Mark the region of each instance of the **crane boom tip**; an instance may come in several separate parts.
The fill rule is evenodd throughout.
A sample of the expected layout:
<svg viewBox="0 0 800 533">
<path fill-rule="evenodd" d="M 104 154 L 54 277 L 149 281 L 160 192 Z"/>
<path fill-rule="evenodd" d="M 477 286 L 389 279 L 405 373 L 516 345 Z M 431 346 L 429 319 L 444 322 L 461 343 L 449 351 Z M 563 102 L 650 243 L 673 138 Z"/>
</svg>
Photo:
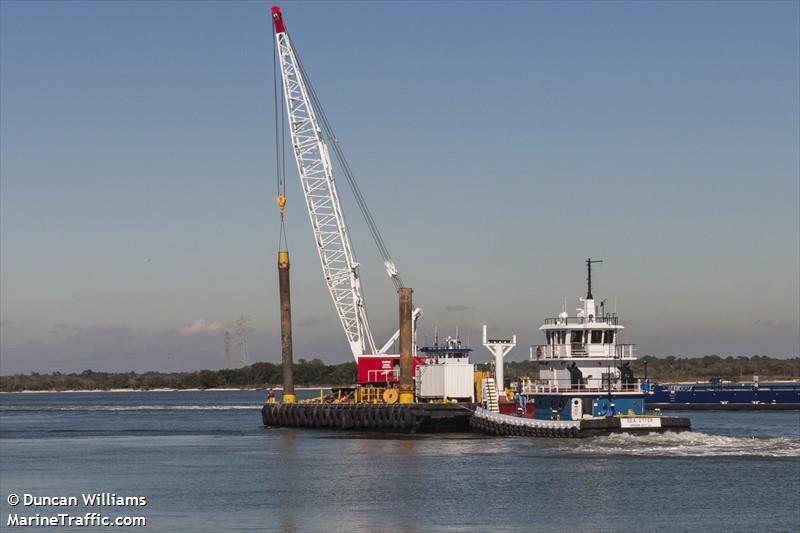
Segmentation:
<svg viewBox="0 0 800 533">
<path fill-rule="evenodd" d="M 273 5 L 271 9 L 272 16 L 274 24 L 275 32 L 278 33 L 285 33 L 285 27 L 282 18 L 282 14 L 280 9 L 278 5 Z"/>
</svg>

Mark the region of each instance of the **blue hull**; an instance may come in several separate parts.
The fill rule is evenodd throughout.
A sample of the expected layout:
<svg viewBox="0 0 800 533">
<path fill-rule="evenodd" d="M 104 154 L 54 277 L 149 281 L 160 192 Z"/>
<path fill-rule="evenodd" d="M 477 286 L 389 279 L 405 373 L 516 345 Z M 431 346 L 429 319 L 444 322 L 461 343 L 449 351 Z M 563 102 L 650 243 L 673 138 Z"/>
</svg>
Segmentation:
<svg viewBox="0 0 800 533">
<path fill-rule="evenodd" d="M 657 384 L 652 387 L 652 394 L 646 395 L 645 400 L 648 407 L 656 407 L 690 405 L 726 405 L 730 406 L 757 405 L 795 406 L 800 409 L 800 384 L 763 383 L 757 387 L 750 383 L 740 384 L 721 384 L 702 383 L 698 384 Z"/>
</svg>

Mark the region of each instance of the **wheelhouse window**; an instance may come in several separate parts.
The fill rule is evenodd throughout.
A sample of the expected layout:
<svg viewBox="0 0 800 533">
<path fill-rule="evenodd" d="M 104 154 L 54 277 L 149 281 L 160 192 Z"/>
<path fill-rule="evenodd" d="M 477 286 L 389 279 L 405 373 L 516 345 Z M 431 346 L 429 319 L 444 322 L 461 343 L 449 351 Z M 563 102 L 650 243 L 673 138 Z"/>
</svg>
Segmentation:
<svg viewBox="0 0 800 533">
<path fill-rule="evenodd" d="M 592 331 L 591 332 L 591 343 L 594 344 L 601 344 L 603 340 L 603 333 L 605 333 L 601 330 L 594 330 Z"/>
<path fill-rule="evenodd" d="M 604 344 L 613 344 L 614 340 L 614 330 L 606 330 L 604 333 Z"/>
<path fill-rule="evenodd" d="M 571 342 L 574 343 L 582 343 L 583 341 L 583 331 L 581 330 L 573 330 L 571 333 Z"/>
</svg>

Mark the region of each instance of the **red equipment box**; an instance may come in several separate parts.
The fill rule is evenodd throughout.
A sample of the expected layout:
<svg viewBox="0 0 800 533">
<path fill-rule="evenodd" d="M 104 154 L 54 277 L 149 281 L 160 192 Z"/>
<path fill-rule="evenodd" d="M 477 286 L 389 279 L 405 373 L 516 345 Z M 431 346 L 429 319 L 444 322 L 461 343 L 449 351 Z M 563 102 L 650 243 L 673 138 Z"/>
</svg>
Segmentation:
<svg viewBox="0 0 800 533">
<path fill-rule="evenodd" d="M 357 369 L 358 367 L 358 384 L 364 384 L 370 383 L 379 384 L 391 384 L 399 382 L 399 355 L 363 355 L 358 358 Z M 412 375 L 416 373 L 416 366 L 423 363 L 426 358 L 414 356 L 412 363 Z"/>
</svg>

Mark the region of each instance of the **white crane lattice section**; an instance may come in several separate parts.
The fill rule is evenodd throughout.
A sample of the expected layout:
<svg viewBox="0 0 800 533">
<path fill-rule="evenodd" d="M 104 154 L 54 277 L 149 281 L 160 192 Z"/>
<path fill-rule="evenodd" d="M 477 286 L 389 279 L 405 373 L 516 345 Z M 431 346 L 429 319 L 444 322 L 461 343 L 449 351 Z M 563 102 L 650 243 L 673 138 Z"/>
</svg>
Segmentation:
<svg viewBox="0 0 800 533">
<path fill-rule="evenodd" d="M 282 77 L 284 98 L 289 118 L 289 128 L 296 162 L 326 283 L 355 358 L 363 354 L 374 354 L 376 350 L 369 326 L 361 292 L 358 268 L 349 239 L 332 171 L 331 163 L 300 67 L 287 33 L 276 32 L 277 49 Z"/>
</svg>

